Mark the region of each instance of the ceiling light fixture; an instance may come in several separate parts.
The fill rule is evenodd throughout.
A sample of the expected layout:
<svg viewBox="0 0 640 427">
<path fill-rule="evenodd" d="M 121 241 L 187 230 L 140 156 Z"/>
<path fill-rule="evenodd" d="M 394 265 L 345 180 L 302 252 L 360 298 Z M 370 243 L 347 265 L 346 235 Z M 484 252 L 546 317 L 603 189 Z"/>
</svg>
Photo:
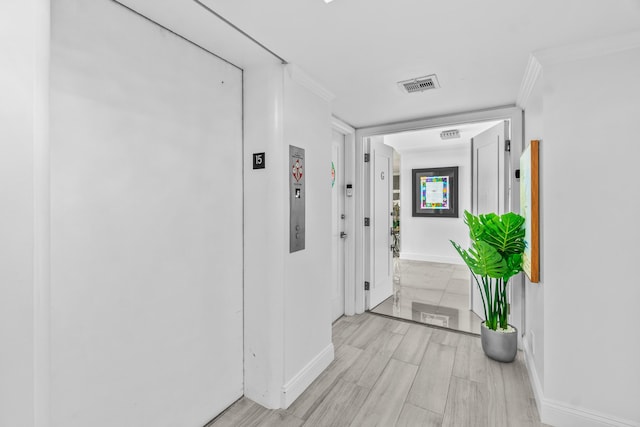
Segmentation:
<svg viewBox="0 0 640 427">
<path fill-rule="evenodd" d="M 333 1 L 334 0 L 324 0 L 324 2 L 328 4 L 329 3 Z"/>
<path fill-rule="evenodd" d="M 440 135 L 441 139 L 444 140 L 460 138 L 460 135 L 459 130 L 455 129 L 451 130 L 446 130 L 441 132 Z"/>
</svg>

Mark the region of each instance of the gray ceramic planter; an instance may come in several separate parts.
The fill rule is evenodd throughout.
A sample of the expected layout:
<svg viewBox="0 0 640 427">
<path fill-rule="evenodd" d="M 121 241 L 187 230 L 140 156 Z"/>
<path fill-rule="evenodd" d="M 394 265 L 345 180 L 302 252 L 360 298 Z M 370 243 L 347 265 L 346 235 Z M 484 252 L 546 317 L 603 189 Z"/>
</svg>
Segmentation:
<svg viewBox="0 0 640 427">
<path fill-rule="evenodd" d="M 481 325 L 481 342 L 484 353 L 491 359 L 502 362 L 511 362 L 515 359 L 517 352 L 517 329 L 511 325 L 510 325 L 514 330 L 508 333 L 495 331 L 488 329 L 483 322 Z"/>
</svg>

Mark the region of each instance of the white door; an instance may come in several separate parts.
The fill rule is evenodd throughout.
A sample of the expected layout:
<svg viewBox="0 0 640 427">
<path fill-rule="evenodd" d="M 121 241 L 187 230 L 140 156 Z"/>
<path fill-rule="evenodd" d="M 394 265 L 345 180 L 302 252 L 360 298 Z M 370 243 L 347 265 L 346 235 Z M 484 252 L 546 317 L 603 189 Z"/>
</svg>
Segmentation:
<svg viewBox="0 0 640 427">
<path fill-rule="evenodd" d="M 475 215 L 492 212 L 499 214 L 504 213 L 508 202 L 505 183 L 506 178 L 505 171 L 507 154 L 505 150 L 505 135 L 509 134 L 507 121 L 504 121 L 472 138 L 473 162 L 473 171 L 472 210 Z M 484 320 L 484 314 L 480 292 L 474 280 L 472 278 L 471 304 L 472 310 Z"/>
<path fill-rule="evenodd" d="M 344 154 L 344 135 L 334 130 L 332 136 L 332 162 L 331 166 L 332 178 L 332 267 L 331 300 L 332 320 L 335 320 L 344 314 L 345 300 L 345 266 L 344 262 L 346 233 L 345 206 Z"/>
<path fill-rule="evenodd" d="M 371 152 L 373 178 L 373 210 L 371 219 L 374 227 L 373 234 L 374 241 L 370 244 L 374 252 L 373 257 L 373 276 L 370 288 L 369 308 L 373 308 L 392 295 L 393 290 L 392 269 L 391 233 L 392 223 L 392 169 L 393 149 L 383 144 L 382 138 L 375 138 L 372 143 Z"/>
</svg>

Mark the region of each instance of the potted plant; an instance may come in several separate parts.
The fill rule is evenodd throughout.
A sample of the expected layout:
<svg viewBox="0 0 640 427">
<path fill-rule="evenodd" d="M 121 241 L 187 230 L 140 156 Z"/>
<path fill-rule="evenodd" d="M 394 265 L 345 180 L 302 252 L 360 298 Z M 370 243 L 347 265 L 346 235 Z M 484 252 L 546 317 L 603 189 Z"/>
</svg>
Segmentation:
<svg viewBox="0 0 640 427">
<path fill-rule="evenodd" d="M 451 242 L 470 270 L 480 291 L 484 310 L 485 320 L 481 326 L 481 336 L 482 348 L 488 357 L 503 362 L 512 362 L 517 354 L 517 329 L 508 323 L 509 307 L 507 297 L 507 287 L 510 278 L 522 271 L 522 260 L 525 247 L 524 236 L 524 217 L 512 212 L 501 215 L 490 213 L 477 216 L 465 211 L 465 222 L 469 229 L 471 246 L 468 250 L 462 249 L 456 242 Z"/>
</svg>

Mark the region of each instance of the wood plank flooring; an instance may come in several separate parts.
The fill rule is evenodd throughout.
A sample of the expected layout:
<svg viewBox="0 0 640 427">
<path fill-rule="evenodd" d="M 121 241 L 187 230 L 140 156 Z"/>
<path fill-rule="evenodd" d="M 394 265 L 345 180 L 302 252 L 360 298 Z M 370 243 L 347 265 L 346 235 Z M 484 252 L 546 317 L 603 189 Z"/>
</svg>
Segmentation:
<svg viewBox="0 0 640 427">
<path fill-rule="evenodd" d="M 366 313 L 361 315 L 340 318 L 333 326 L 333 339 L 336 356 L 334 361 L 287 410 L 268 410 L 246 398 L 241 399 L 205 427 L 312 426 L 368 426 L 424 426 L 533 427 L 544 426 L 540 423 L 522 354 L 511 364 L 502 364 L 488 359 L 482 352 L 479 337 L 452 332 Z"/>
</svg>

